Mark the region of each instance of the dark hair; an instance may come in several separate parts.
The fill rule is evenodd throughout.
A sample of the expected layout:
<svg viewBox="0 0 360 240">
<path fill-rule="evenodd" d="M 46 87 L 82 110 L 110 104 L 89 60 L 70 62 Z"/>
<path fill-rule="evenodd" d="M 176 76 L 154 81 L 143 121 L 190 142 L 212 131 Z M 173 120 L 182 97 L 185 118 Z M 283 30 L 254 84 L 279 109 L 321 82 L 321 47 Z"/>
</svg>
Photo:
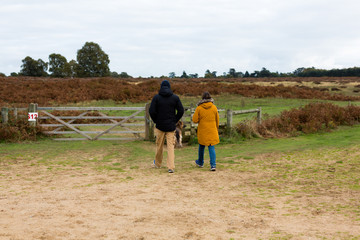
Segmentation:
<svg viewBox="0 0 360 240">
<path fill-rule="evenodd" d="M 211 99 L 211 96 L 209 92 L 204 92 L 202 96 L 202 99 Z"/>
</svg>

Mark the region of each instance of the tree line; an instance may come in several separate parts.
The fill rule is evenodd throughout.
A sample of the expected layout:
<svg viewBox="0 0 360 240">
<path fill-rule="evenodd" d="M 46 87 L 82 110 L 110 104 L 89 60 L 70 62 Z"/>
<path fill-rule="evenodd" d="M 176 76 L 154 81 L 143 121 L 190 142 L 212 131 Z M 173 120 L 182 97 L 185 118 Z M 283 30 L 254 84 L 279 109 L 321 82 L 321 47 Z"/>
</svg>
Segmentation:
<svg viewBox="0 0 360 240">
<path fill-rule="evenodd" d="M 110 61 L 108 56 L 97 43 L 91 42 L 86 42 L 84 46 L 77 51 L 77 58 L 68 62 L 66 58 L 60 54 L 53 53 L 49 55 L 49 60 L 47 63 L 41 59 L 35 60 L 29 56 L 25 57 L 22 61 L 21 69 L 19 73 L 11 73 L 11 76 L 22 76 L 45 77 L 49 76 L 57 78 L 80 77 L 78 78 L 87 77 L 107 77 L 105 76 L 121 77 L 125 78 L 130 77 L 125 71 L 119 74 L 115 72 L 110 72 L 109 65 Z"/>
<path fill-rule="evenodd" d="M 76 77 L 80 78 L 85 77 L 107 77 L 107 76 L 123 78 L 129 78 L 133 77 L 124 72 L 119 73 L 115 72 L 111 72 L 109 66 L 110 61 L 108 56 L 97 43 L 91 42 L 86 42 L 84 46 L 78 50 L 76 60 L 72 60 L 68 62 L 66 58 L 60 54 L 55 53 L 49 54 L 49 61 L 46 62 L 41 59 L 35 60 L 29 56 L 25 57 L 22 61 L 21 69 L 19 73 L 11 73 L 11 76 L 53 77 L 60 78 Z M 206 78 L 258 78 L 281 77 L 360 77 L 360 68 L 358 67 L 339 69 L 333 69 L 329 70 L 312 68 L 299 68 L 292 72 L 286 73 L 272 72 L 264 67 L 262 69 L 251 73 L 247 71 L 246 72 L 236 71 L 235 68 L 230 68 L 228 72 L 218 75 L 217 71 L 206 70 L 203 77 Z M 187 74 L 184 70 L 181 76 L 176 76 L 175 72 L 170 72 L 168 76 L 169 78 L 199 78 L 199 73 Z M 0 75 L 5 76 L 5 75 L 0 73 Z"/>
<path fill-rule="evenodd" d="M 230 68 L 229 72 L 225 72 L 221 75 L 217 75 L 217 72 L 215 71 L 206 70 L 205 75 L 204 73 L 204 78 L 268 78 L 273 77 L 271 78 L 284 77 L 360 77 L 360 68 L 358 67 L 339 69 L 333 69 L 329 70 L 321 69 L 317 69 L 313 67 L 309 68 L 299 68 L 292 72 L 286 73 L 272 72 L 264 67 L 259 71 L 256 70 L 250 74 L 247 70 L 245 73 L 236 71 L 235 68 Z M 191 74 L 187 75 L 185 70 L 182 75 L 178 78 L 197 78 L 198 74 Z M 170 73 L 169 76 L 172 77 L 176 77 L 174 73 Z"/>
</svg>

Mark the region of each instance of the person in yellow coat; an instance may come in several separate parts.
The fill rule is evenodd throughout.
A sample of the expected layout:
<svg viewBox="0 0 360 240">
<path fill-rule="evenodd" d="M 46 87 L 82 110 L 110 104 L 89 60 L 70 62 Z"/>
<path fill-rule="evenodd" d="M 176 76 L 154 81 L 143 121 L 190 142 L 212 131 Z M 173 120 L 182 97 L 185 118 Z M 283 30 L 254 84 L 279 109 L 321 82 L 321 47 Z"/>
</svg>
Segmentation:
<svg viewBox="0 0 360 240">
<path fill-rule="evenodd" d="M 193 122 L 198 124 L 197 134 L 199 146 L 198 151 L 198 158 L 195 162 L 198 167 L 203 167 L 204 163 L 204 150 L 207 145 L 209 150 L 211 171 L 216 171 L 216 154 L 214 146 L 220 142 L 218 131 L 219 127 L 219 116 L 217 107 L 214 105 L 214 101 L 209 92 L 204 92 L 202 96 L 202 100 L 199 102 L 192 119 Z"/>
</svg>

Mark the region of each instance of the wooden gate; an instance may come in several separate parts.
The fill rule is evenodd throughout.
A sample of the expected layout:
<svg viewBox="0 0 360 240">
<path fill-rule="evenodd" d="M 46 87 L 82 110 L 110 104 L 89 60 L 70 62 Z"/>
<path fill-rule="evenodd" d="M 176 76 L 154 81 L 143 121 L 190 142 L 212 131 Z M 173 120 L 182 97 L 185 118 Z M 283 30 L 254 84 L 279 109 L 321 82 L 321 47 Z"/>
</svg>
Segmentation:
<svg viewBox="0 0 360 240">
<path fill-rule="evenodd" d="M 145 107 L 37 107 L 38 117 L 38 125 L 47 131 L 43 133 L 50 135 L 67 135 L 76 134 L 81 136 L 79 137 L 56 138 L 53 140 L 134 140 L 147 138 L 145 129 L 148 128 L 148 118 L 146 120 Z M 75 116 L 63 115 L 54 115 L 55 110 L 57 113 L 66 111 L 75 114 Z M 116 112 L 115 116 L 110 114 Z M 111 137 L 103 137 L 105 135 L 109 136 Z M 97 121 L 95 124 L 93 120 Z"/>
<path fill-rule="evenodd" d="M 28 114 L 34 113 L 38 113 L 38 120 L 29 123 L 34 126 L 37 124 L 42 127 L 44 134 L 55 135 L 67 135 L 66 138 L 56 138 L 53 140 L 136 140 L 143 139 L 152 141 L 155 139 L 154 132 L 154 124 L 149 115 L 149 111 L 150 103 L 146 103 L 145 107 L 37 107 L 37 104 L 30 104 L 28 109 L 25 108 L 7 108 L 5 107 L 1 109 L 1 123 L 7 125 L 9 110 L 13 111 L 13 114 L 17 119 L 19 111 L 24 112 L 28 110 Z M 223 135 L 225 131 L 230 136 L 232 131 L 233 117 L 240 114 L 257 113 L 257 122 L 261 125 L 261 107 L 257 109 L 243 110 L 235 111 L 222 109 L 218 109 L 220 116 L 220 131 Z M 185 142 L 196 135 L 197 124 L 192 123 L 191 119 L 196 107 L 191 106 L 189 107 L 184 107 L 185 113 L 182 120 L 188 126 L 183 129 L 183 138 Z M 54 113 L 54 111 L 62 112 L 69 111 L 76 111 L 76 116 L 63 116 Z M 107 120 L 109 123 L 93 123 L 85 122 L 79 123 L 80 120 L 84 121 L 97 120 Z M 80 135 L 80 138 L 68 137 L 73 134 Z M 117 112 L 116 116 L 109 116 L 113 112 Z M 122 128 L 121 131 L 114 128 Z M 88 129 L 92 127 L 97 129 Z M 109 136 L 111 137 L 103 137 L 105 135 Z M 126 114 L 118 114 L 122 112 Z M 50 123 L 46 121 L 53 121 Z M 96 113 L 95 115 L 90 113 Z"/>
</svg>

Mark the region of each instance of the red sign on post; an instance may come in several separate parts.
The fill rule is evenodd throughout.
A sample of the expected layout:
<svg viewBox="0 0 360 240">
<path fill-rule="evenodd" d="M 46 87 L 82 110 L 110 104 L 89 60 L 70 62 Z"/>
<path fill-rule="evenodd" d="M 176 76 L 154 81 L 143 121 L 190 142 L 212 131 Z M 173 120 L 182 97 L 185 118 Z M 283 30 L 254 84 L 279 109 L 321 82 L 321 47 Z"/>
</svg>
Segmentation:
<svg viewBox="0 0 360 240">
<path fill-rule="evenodd" d="M 36 120 L 38 117 L 38 113 L 36 112 L 32 112 L 34 113 L 28 113 L 28 121 L 36 121 Z"/>
</svg>

